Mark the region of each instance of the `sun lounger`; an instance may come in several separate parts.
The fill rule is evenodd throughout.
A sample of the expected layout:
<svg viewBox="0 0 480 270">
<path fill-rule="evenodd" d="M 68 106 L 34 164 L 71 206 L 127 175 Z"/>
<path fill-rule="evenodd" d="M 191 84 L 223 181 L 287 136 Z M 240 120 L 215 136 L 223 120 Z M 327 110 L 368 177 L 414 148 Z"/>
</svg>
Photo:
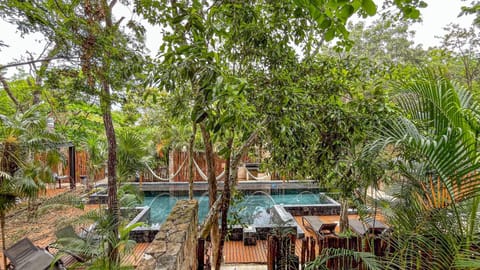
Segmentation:
<svg viewBox="0 0 480 270">
<path fill-rule="evenodd" d="M 47 251 L 36 246 L 28 238 L 24 238 L 12 246 L 4 251 L 5 256 L 9 259 L 11 264 L 14 268 L 12 269 L 25 270 L 40 270 L 49 269 L 54 262 L 54 256 Z M 55 269 L 61 269 L 56 267 Z"/>
<path fill-rule="evenodd" d="M 363 236 L 367 234 L 367 233 L 371 233 L 375 235 L 378 235 L 385 231 L 389 229 L 389 226 L 386 225 L 382 222 L 378 220 L 371 219 L 367 219 L 363 222 L 357 219 L 349 219 L 349 226 L 352 231 L 357 234 L 361 236 Z"/>
<path fill-rule="evenodd" d="M 302 219 L 302 223 L 305 228 L 313 232 L 317 235 L 317 238 L 320 238 L 330 234 L 334 234 L 334 231 L 337 225 L 337 223 L 325 223 L 320 220 L 317 216 L 303 216 Z"/>
</svg>

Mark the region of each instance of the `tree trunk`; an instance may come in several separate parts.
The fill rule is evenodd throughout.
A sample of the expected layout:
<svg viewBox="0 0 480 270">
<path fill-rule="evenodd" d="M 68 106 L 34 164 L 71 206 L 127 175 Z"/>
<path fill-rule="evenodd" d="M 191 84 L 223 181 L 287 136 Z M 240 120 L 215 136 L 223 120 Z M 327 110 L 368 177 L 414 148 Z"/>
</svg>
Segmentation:
<svg viewBox="0 0 480 270">
<path fill-rule="evenodd" d="M 232 158 L 232 151 L 229 151 L 228 156 L 226 163 L 226 175 L 224 183 L 224 188 L 222 196 L 221 209 L 221 226 L 219 246 L 217 258 L 215 262 L 215 269 L 220 269 L 221 262 L 221 258 L 223 258 L 223 249 L 225 240 L 228 230 L 228 223 L 227 225 L 229 208 L 231 201 L 231 189 L 236 183 L 237 168 L 242 157 L 253 143 L 257 136 L 259 130 L 253 132 L 244 144 L 240 148 L 237 154 Z M 233 149 L 233 138 L 230 138 L 227 143 L 227 149 Z"/>
<path fill-rule="evenodd" d="M 213 218 L 212 218 L 215 213 L 218 212 L 221 205 L 222 198 L 220 196 L 211 207 L 200 228 L 197 238 L 200 238 L 205 239 L 208 235 L 211 227 L 214 222 Z"/>
<path fill-rule="evenodd" d="M 194 145 L 196 134 L 197 123 L 194 121 L 192 129 L 192 134 L 189 143 L 189 199 L 192 200 L 194 195 L 193 189 L 194 185 L 194 178 L 193 169 L 194 163 L 193 165 L 194 151 Z"/>
<path fill-rule="evenodd" d="M 110 83 L 106 76 L 110 70 L 110 51 L 105 51 L 106 57 L 103 61 L 101 72 L 102 93 L 100 96 L 102 108 L 103 118 L 106 134 L 108 146 L 108 157 L 107 161 L 108 177 L 108 199 L 107 203 L 108 207 L 108 212 L 112 220 L 112 239 L 108 243 L 109 268 L 116 267 L 119 265 L 119 253 L 117 245 L 119 234 L 119 205 L 117 197 L 117 178 L 116 174 L 117 156 L 117 150 L 116 137 L 111 112 L 111 102 Z M 112 17 L 112 7 L 116 4 L 116 0 L 114 0 L 110 3 L 107 3 L 107 0 L 103 0 L 101 3 L 104 14 L 106 31 L 112 31 L 114 28 Z"/>
<path fill-rule="evenodd" d="M 2 249 L 5 250 L 6 250 L 5 232 L 5 213 L 2 211 L 0 211 L 0 217 L 1 229 L 1 233 Z M 3 269 L 7 269 L 7 259 L 5 255 L 3 255 Z"/>
<path fill-rule="evenodd" d="M 209 207 L 212 207 L 217 198 L 217 184 L 215 172 L 215 162 L 213 148 L 209 132 L 207 131 L 204 123 L 199 123 L 200 127 L 205 146 L 206 159 L 208 174 L 208 181 L 209 203 Z M 212 245 L 212 261 L 215 262 L 217 261 L 217 257 L 219 253 L 219 244 L 220 240 L 218 220 L 218 213 L 213 213 L 212 220 L 213 218 L 213 222 L 210 229 L 210 237 Z"/>
<path fill-rule="evenodd" d="M 231 198 L 231 192 L 230 185 L 233 181 L 230 180 L 230 178 L 234 178 L 233 173 L 231 175 L 231 151 L 233 144 L 233 138 L 230 138 L 227 143 L 227 148 L 229 149 L 226 161 L 225 172 L 225 178 L 224 185 L 221 202 L 222 207 L 221 208 L 221 221 L 220 236 L 218 254 L 216 257 L 215 265 L 215 269 L 220 269 L 221 261 L 222 256 L 223 258 L 223 250 L 226 234 L 227 236 L 228 224 L 227 225 L 228 218 L 228 214 Z"/>
<path fill-rule="evenodd" d="M 119 224 L 119 208 L 117 196 L 116 162 L 117 164 L 116 149 L 117 149 L 115 132 L 111 114 L 111 106 L 110 97 L 111 99 L 109 84 L 104 80 L 102 83 L 103 92 L 100 96 L 101 98 L 103 118 L 108 146 L 108 157 L 107 162 L 108 176 L 108 200 L 107 202 L 109 215 L 111 216 L 113 225 L 112 232 L 112 236 L 116 239 L 118 238 Z M 108 255 L 111 265 L 118 263 L 119 257 L 118 250 L 115 246 L 115 241 L 108 241 Z"/>
<path fill-rule="evenodd" d="M 345 197 L 343 197 L 339 200 L 341 201 L 340 220 L 339 224 L 340 228 L 340 232 L 345 232 L 348 227 L 348 199 Z"/>
</svg>

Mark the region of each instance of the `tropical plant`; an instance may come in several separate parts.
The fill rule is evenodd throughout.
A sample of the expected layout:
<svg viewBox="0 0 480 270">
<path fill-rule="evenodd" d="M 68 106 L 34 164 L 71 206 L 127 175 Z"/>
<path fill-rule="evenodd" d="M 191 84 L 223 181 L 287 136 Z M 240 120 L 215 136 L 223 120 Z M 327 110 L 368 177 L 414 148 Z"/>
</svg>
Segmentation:
<svg viewBox="0 0 480 270">
<path fill-rule="evenodd" d="M 2 202 L 0 206 L 0 214 L 2 233 L 2 244 L 5 249 L 5 213 L 14 206 L 18 198 L 28 198 L 33 199 L 37 197 L 40 191 L 45 189 L 45 183 L 51 182 L 53 179 L 50 169 L 51 161 L 56 161 L 52 153 L 57 152 L 57 143 L 61 142 L 61 137 L 47 130 L 46 123 L 46 116 L 41 114 L 38 106 L 33 106 L 24 112 L 18 111 L 13 116 L 0 115 L 0 201 Z M 40 162 L 34 158 L 37 153 L 46 153 L 46 163 Z"/>
<path fill-rule="evenodd" d="M 150 160 L 151 154 L 149 150 L 149 146 L 153 148 L 146 136 L 138 130 L 124 129 L 118 133 L 117 162 L 117 173 L 121 181 L 126 181 L 133 177 L 137 173 L 145 168 L 145 164 Z"/>
<path fill-rule="evenodd" d="M 88 176 L 86 189 L 89 190 L 91 189 L 90 181 L 94 181 L 96 175 L 100 170 L 104 168 L 105 163 L 106 159 L 106 148 L 105 141 L 98 136 L 91 135 L 91 136 L 84 138 L 82 142 L 81 146 L 86 152 L 88 156 L 87 159 L 87 168 Z"/>
<path fill-rule="evenodd" d="M 73 267 L 77 267 L 95 270 L 118 269 L 133 269 L 133 266 L 121 265 L 121 261 L 113 262 L 109 259 L 109 252 L 108 247 L 113 246 L 119 250 L 119 255 L 122 256 L 130 253 L 137 242 L 129 239 L 129 233 L 134 229 L 144 224 L 142 223 L 137 223 L 127 226 L 128 221 L 122 221 L 118 236 L 113 234 L 112 229 L 115 225 L 114 220 L 108 212 L 104 208 L 96 211 L 91 211 L 78 218 L 75 223 L 93 223 L 94 225 L 84 238 L 74 237 L 66 237 L 57 239 L 55 246 L 61 254 L 77 254 L 83 258 L 85 262 L 79 262 Z"/>
<path fill-rule="evenodd" d="M 403 115 L 388 121 L 379 129 L 380 138 L 372 144 L 370 151 L 394 147 L 394 164 L 399 175 L 397 182 L 399 186 L 396 193 L 399 199 L 391 209 L 384 213 L 391 213 L 389 220 L 394 227 L 394 252 L 387 257 L 388 265 L 397 266 L 403 269 L 448 269 L 455 266 L 459 258 L 465 259 L 464 254 L 470 252 L 479 230 L 477 215 L 480 196 L 478 186 L 478 172 L 480 165 L 477 161 L 477 147 L 479 120 L 478 105 L 469 92 L 439 75 L 428 71 L 421 71 L 415 80 L 399 85 L 401 92 L 394 98 Z"/>
</svg>

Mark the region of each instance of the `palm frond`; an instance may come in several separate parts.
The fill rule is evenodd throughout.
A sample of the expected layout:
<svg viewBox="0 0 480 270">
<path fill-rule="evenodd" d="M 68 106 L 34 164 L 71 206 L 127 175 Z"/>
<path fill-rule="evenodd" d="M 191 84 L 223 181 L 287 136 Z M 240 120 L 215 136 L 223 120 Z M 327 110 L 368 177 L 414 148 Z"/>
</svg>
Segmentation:
<svg viewBox="0 0 480 270">
<path fill-rule="evenodd" d="M 441 77 L 429 75 L 425 75 L 403 86 L 401 93 L 394 98 L 396 102 L 411 119 L 418 122 L 436 136 L 440 136 L 444 134 L 448 128 L 459 128 L 463 130 L 463 134 L 464 142 L 471 147 L 475 141 L 474 133 L 472 132 L 475 128 L 471 118 L 468 113 L 478 111 L 478 103 L 475 102 L 471 94 L 465 89 L 452 83 L 448 80 Z"/>
</svg>

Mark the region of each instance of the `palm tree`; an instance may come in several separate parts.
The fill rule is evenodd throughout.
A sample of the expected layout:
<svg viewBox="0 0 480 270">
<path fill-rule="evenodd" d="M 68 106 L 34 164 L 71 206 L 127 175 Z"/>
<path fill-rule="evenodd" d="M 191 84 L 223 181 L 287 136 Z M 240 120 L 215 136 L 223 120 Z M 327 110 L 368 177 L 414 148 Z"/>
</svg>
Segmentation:
<svg viewBox="0 0 480 270">
<path fill-rule="evenodd" d="M 38 106 L 34 106 L 23 112 L 18 111 L 12 116 L 0 115 L 0 217 L 2 233 L 2 245 L 5 249 L 5 215 L 8 210 L 15 206 L 17 198 L 36 198 L 40 190 L 45 188 L 44 183 L 52 180 L 49 161 L 53 161 L 49 153 L 56 152 L 56 143 L 61 141 L 60 136 L 47 130 L 46 121 L 46 117 L 40 113 Z M 46 153 L 46 162 L 44 165 L 34 158 L 37 153 Z M 4 266 L 6 266 L 6 261 L 4 258 Z"/>
<path fill-rule="evenodd" d="M 477 146 L 479 121 L 478 106 L 469 92 L 443 77 L 427 71 L 419 73 L 418 78 L 408 83 L 399 85 L 401 91 L 394 99 L 401 109 L 401 114 L 398 118 L 388 121 L 379 131 L 380 138 L 371 145 L 369 152 L 374 153 L 389 146 L 395 150 L 394 163 L 398 169 L 399 177 L 397 195 L 400 199 L 390 210 L 391 214 L 389 220 L 395 228 L 394 239 L 394 252 L 389 258 L 388 265 L 393 268 L 410 269 L 416 268 L 427 269 L 446 269 L 454 267 L 460 257 L 465 259 L 464 254 L 470 252 L 471 245 L 479 228 L 476 220 L 480 194 L 478 190 L 480 165 L 477 161 Z"/>
<path fill-rule="evenodd" d="M 150 157 L 150 153 L 148 145 L 148 140 L 141 134 L 138 131 L 126 129 L 121 131 L 118 135 L 117 160 L 117 170 L 119 178 L 124 181 L 132 177 L 139 171 L 143 170 Z"/>
<path fill-rule="evenodd" d="M 81 144 L 83 149 L 87 152 L 88 157 L 87 162 L 88 177 L 86 190 L 90 190 L 90 184 L 88 181 L 95 181 L 95 176 L 104 166 L 106 162 L 106 145 L 105 140 L 101 139 L 96 135 L 92 135 L 87 137 L 83 140 Z"/>
</svg>

